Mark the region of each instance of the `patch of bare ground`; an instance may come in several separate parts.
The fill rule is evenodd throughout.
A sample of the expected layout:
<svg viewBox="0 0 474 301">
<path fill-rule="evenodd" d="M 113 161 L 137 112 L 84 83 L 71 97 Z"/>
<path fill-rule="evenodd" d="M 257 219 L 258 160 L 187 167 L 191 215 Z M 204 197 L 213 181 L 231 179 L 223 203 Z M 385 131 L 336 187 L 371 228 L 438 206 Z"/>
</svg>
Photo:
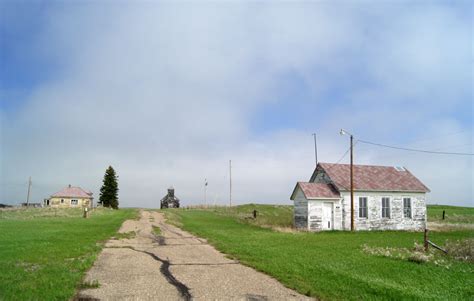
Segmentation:
<svg viewBox="0 0 474 301">
<path fill-rule="evenodd" d="M 445 231 L 474 230 L 474 224 L 470 223 L 444 223 L 432 222 L 428 222 L 427 224 L 427 228 L 431 231 L 445 232 Z"/>
</svg>

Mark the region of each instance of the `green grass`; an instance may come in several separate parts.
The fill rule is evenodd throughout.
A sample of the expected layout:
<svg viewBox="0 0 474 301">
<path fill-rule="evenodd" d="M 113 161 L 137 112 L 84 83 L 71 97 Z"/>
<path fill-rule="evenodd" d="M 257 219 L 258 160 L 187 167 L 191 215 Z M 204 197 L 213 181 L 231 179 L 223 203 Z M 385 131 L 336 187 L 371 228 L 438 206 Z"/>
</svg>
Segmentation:
<svg viewBox="0 0 474 301">
<path fill-rule="evenodd" d="M 262 226 L 285 227 L 292 227 L 293 223 L 293 206 L 283 205 L 272 205 L 250 204 L 243 205 L 231 207 L 219 207 L 211 209 L 216 213 L 225 216 L 230 216 L 236 218 L 242 222 L 250 224 Z M 253 211 L 257 210 L 257 217 L 253 219 Z"/>
<path fill-rule="evenodd" d="M 156 226 L 152 226 L 153 228 L 153 232 L 154 234 L 159 236 L 160 234 L 161 236 L 161 231 L 160 227 Z"/>
<path fill-rule="evenodd" d="M 235 215 L 223 213 L 218 210 L 192 210 L 172 209 L 166 210 L 167 218 L 180 225 L 186 230 L 206 239 L 221 251 L 238 259 L 243 263 L 273 276 L 287 286 L 310 296 L 331 300 L 360 300 L 377 299 L 396 300 L 403 299 L 472 300 L 474 296 L 474 265 L 468 263 L 445 258 L 446 264 L 438 265 L 433 262 L 417 263 L 406 260 L 370 254 L 363 250 L 365 245 L 371 248 L 413 248 L 414 242 L 422 243 L 423 234 L 418 232 L 383 231 L 365 232 L 333 232 L 311 233 L 303 232 L 289 233 L 279 232 L 252 224 L 248 219 L 242 219 L 241 212 L 247 214 L 250 207 L 256 205 L 249 205 L 234 209 Z M 474 233 L 468 230 L 431 233 L 430 240 L 442 245 L 446 240 L 474 239 Z M 265 213 L 267 224 L 274 220 L 281 226 L 283 218 L 273 218 L 269 211 Z M 278 207 L 274 210 L 286 210 Z M 266 207 L 270 212 L 272 207 Z"/>
<path fill-rule="evenodd" d="M 428 220 L 431 222 L 457 223 L 463 223 L 474 224 L 474 207 L 459 207 L 455 206 L 435 205 L 428 205 Z M 445 210 L 445 220 L 442 220 L 442 214 Z"/>
<path fill-rule="evenodd" d="M 0 300 L 68 300 L 75 294 L 75 289 L 87 284 L 80 284 L 84 274 L 92 265 L 102 247 L 102 243 L 115 234 L 124 220 L 135 217 L 137 211 L 133 209 L 110 210 L 106 209 L 94 210 L 87 219 L 82 218 L 82 211 L 78 209 L 37 209 L 0 211 Z"/>
<path fill-rule="evenodd" d="M 132 239 L 136 237 L 136 232 L 134 231 L 130 231 L 128 232 L 122 233 L 118 233 L 114 234 L 113 239 L 119 240 L 122 239 Z"/>
<path fill-rule="evenodd" d="M 90 282 L 84 282 L 79 285 L 79 288 L 83 289 L 98 288 L 100 287 L 100 284 L 98 280 L 94 280 Z"/>
</svg>

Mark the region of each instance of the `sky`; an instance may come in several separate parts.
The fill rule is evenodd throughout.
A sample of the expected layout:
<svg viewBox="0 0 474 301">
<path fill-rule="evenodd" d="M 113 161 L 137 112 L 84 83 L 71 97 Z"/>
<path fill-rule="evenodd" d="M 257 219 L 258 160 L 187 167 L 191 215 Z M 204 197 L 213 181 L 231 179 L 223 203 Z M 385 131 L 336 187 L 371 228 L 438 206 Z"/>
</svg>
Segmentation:
<svg viewBox="0 0 474 301">
<path fill-rule="evenodd" d="M 436 151 L 474 153 L 473 138 L 473 5 L 466 1 L 405 1 L 397 2 L 379 1 L 229 2 L 61 1 L 23 1 L 1 0 L 0 10 L 0 203 L 17 204 L 26 200 L 28 177 L 32 177 L 31 202 L 40 202 L 69 184 L 91 190 L 97 200 L 105 169 L 111 164 L 119 176 L 120 206 L 156 207 L 171 185 L 184 206 L 204 203 L 204 180 L 208 181 L 206 200 L 209 204 L 226 205 L 229 201 L 229 160 L 232 160 L 233 204 L 254 203 L 291 204 L 290 195 L 297 181 L 308 181 L 315 166 L 313 133 L 317 133 L 318 161 L 348 163 L 349 138 L 338 134 L 342 127 L 357 139 L 398 146 Z M 354 151 L 355 163 L 406 167 L 432 190 L 427 197 L 429 203 L 474 206 L 473 156 L 444 155 L 410 152 L 379 147 L 357 142 Z"/>
</svg>

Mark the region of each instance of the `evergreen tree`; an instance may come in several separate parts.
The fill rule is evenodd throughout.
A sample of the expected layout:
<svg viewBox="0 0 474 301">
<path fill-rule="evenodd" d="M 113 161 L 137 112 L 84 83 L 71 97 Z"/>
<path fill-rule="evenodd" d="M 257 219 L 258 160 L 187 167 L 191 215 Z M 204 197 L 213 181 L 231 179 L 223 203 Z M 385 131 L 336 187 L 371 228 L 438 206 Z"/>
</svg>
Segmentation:
<svg viewBox="0 0 474 301">
<path fill-rule="evenodd" d="M 110 165 L 106 171 L 104 177 L 102 186 L 100 190 L 100 194 L 99 201 L 104 207 L 111 207 L 118 210 L 118 190 L 117 176 L 114 169 Z"/>
</svg>

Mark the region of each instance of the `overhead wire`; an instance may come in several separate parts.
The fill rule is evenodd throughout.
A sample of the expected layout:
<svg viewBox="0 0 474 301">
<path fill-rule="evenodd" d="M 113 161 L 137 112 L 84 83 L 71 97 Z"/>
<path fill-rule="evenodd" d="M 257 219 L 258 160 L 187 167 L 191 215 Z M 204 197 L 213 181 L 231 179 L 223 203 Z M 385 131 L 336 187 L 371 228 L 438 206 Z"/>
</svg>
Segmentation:
<svg viewBox="0 0 474 301">
<path fill-rule="evenodd" d="M 432 154 L 449 155 L 471 156 L 474 156 L 474 153 L 454 152 L 444 152 L 428 150 L 409 148 L 401 147 L 389 145 L 382 144 L 380 143 L 376 143 L 364 140 L 359 140 L 356 140 L 362 143 L 383 147 L 394 149 L 409 151 L 415 152 L 428 153 Z"/>
</svg>

